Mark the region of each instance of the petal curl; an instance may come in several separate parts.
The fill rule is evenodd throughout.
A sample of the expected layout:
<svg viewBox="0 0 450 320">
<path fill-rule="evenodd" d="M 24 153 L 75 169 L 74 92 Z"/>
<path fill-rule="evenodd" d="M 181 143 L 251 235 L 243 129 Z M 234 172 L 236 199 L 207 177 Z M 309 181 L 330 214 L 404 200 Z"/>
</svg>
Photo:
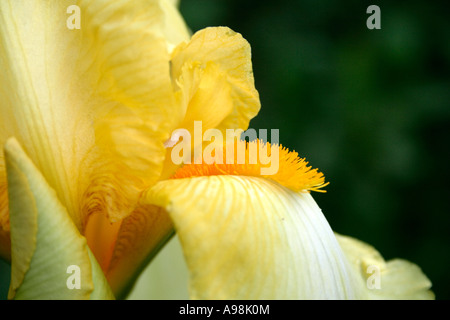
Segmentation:
<svg viewBox="0 0 450 320">
<path fill-rule="evenodd" d="M 251 59 L 251 48 L 247 41 L 239 34 L 226 27 L 210 27 L 201 30 L 194 34 L 188 43 L 181 43 L 172 54 L 172 77 L 180 88 L 181 100 L 186 109 L 186 119 L 203 120 L 205 112 L 212 114 L 217 113 L 223 118 L 216 126 L 222 130 L 236 128 L 247 130 L 249 122 L 260 110 L 259 94 L 255 88 Z M 198 75 L 202 70 L 206 70 L 212 66 L 215 68 L 214 72 L 219 78 L 225 88 L 230 87 L 230 92 L 225 96 L 219 94 L 214 100 L 214 94 L 221 91 L 213 85 L 206 87 L 201 85 L 202 77 Z M 206 105 L 204 104 L 205 100 L 211 102 Z M 204 89 L 198 93 L 197 88 Z M 205 84 L 212 83 L 208 79 Z M 208 78 L 208 72 L 203 76 Z M 191 77 L 187 76 L 190 72 Z"/>
<path fill-rule="evenodd" d="M 260 109 L 259 94 L 255 87 L 251 59 L 251 48 L 247 41 L 239 34 L 226 27 L 209 27 L 196 32 L 189 42 L 184 42 L 178 45 L 171 55 L 171 73 L 174 84 L 177 102 L 182 112 L 174 115 L 178 120 L 177 128 L 187 129 L 193 135 L 194 121 L 202 121 L 202 134 L 208 129 L 217 128 L 225 135 L 227 129 L 237 129 L 246 130 L 251 119 L 256 116 Z M 161 180 L 171 176 L 179 166 L 174 165 L 170 160 L 170 147 L 167 153 Z M 192 148 L 199 147 L 196 142 L 191 141 Z"/>
</svg>

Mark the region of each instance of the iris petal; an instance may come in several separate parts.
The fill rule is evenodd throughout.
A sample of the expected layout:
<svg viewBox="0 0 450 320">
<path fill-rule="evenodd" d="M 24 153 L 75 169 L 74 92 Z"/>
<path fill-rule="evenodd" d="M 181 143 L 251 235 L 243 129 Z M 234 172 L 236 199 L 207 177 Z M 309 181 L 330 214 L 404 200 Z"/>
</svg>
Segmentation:
<svg viewBox="0 0 450 320">
<path fill-rule="evenodd" d="M 176 121 L 172 114 L 180 113 L 175 103 L 170 73 L 168 48 L 188 39 L 189 34 L 176 10 L 166 1 L 129 1 L 83 0 L 68 2 L 58 0 L 44 1 L 5 0 L 0 2 L 0 66 L 4 73 L 0 80 L 0 144 L 4 144 L 7 138 L 13 136 L 18 139 L 58 196 L 81 231 L 85 227 L 88 215 L 102 211 L 113 220 L 123 219 L 133 210 L 140 190 L 149 186 L 160 176 L 165 153 L 164 142 L 176 126 Z M 72 30 L 66 27 L 68 5 L 79 5 L 81 16 L 81 30 Z M 0 193 L 4 188 L 4 182 L 0 179 Z M 178 21 L 175 27 L 170 21 Z"/>
<path fill-rule="evenodd" d="M 180 83 L 183 100 L 190 101 L 195 91 L 192 91 L 193 83 L 186 83 L 186 66 L 191 66 L 191 72 L 198 72 L 198 69 L 204 69 L 213 66 L 217 69 L 216 73 L 226 77 L 222 81 L 226 82 L 231 89 L 230 94 L 223 98 L 223 103 L 215 103 L 211 105 L 199 107 L 192 106 L 191 110 L 187 109 L 188 119 L 203 120 L 202 112 L 212 108 L 208 113 L 215 112 L 221 114 L 226 111 L 222 121 L 217 127 L 222 130 L 236 128 L 246 130 L 250 121 L 260 110 L 259 94 L 255 88 L 251 59 L 251 48 L 247 41 L 239 34 L 226 27 L 209 27 L 201 30 L 194 34 L 188 43 L 181 43 L 172 54 L 172 78 L 177 81 L 183 74 L 184 81 Z M 216 92 L 215 86 L 210 86 L 211 91 L 206 93 L 210 95 Z M 227 109 L 230 103 L 234 107 L 230 110 Z"/>
<path fill-rule="evenodd" d="M 309 193 L 297 193 L 276 183 L 262 178 L 235 176 L 209 176 L 161 181 L 146 194 L 146 200 L 164 208 L 172 218 L 181 243 L 190 273 L 190 292 L 192 297 L 198 299 L 347 299 L 361 298 L 365 295 L 363 281 L 353 272 L 332 231 L 319 208 Z"/>
</svg>

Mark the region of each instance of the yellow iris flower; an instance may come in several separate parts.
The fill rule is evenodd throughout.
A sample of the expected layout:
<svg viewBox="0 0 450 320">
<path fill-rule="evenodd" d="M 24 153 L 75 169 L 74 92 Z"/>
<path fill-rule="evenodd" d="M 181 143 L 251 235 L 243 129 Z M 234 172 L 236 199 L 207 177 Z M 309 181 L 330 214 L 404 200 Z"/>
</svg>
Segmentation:
<svg viewBox="0 0 450 320">
<path fill-rule="evenodd" d="M 258 174 L 259 164 L 227 166 L 191 164 L 181 168 L 173 163 L 166 143 L 176 128 L 192 130 L 194 121 L 202 121 L 203 129 L 247 129 L 250 120 L 258 113 L 260 105 L 252 73 L 249 44 L 240 35 L 225 27 L 204 29 L 191 36 L 173 1 L 163 0 L 34 0 L 1 0 L 0 5 L 0 66 L 4 71 L 0 81 L 0 143 L 5 146 L 0 159 L 0 255 L 11 262 L 10 299 L 104 299 L 124 297 L 142 269 L 176 230 L 189 268 L 191 297 L 200 299 L 431 298 L 430 283 L 417 266 L 402 260 L 386 262 L 373 248 L 354 239 L 334 234 L 309 192 L 325 186 L 324 177 L 295 154 L 277 146 L 280 153 L 280 173 L 271 177 Z M 80 29 L 67 27 L 68 7 L 73 5 L 81 10 Z M 68 279 L 70 266 L 79 267 L 81 288 L 69 288 Z M 382 287 L 371 288 L 368 284 L 370 266 L 378 269 Z"/>
</svg>

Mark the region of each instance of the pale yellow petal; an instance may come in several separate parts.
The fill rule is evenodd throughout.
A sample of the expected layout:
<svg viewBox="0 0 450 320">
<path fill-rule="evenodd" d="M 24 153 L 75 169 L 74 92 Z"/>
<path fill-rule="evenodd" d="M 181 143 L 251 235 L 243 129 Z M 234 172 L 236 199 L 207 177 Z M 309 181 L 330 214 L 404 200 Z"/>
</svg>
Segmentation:
<svg viewBox="0 0 450 320">
<path fill-rule="evenodd" d="M 430 290 L 431 282 L 416 264 L 400 259 L 391 260 L 386 262 L 378 251 L 371 246 L 359 240 L 346 236 L 335 234 L 345 254 L 351 263 L 355 273 L 359 274 L 366 284 L 366 288 L 371 299 L 387 299 L 408 300 L 417 299 L 421 300 L 426 299 L 434 299 L 434 293 Z"/>
<path fill-rule="evenodd" d="M 50 188 L 43 177 L 21 148 L 15 139 L 9 139 L 5 147 L 9 192 L 11 231 L 11 282 L 8 298 L 32 300 L 30 299 L 114 299 L 105 278 L 88 247 L 85 238 L 81 236 L 66 210 L 59 201 L 54 190 Z M 78 270 L 76 281 L 80 287 L 75 289 L 69 286 L 71 275 L 74 269 Z"/>
<path fill-rule="evenodd" d="M 76 204 L 77 185 L 73 183 L 78 180 L 78 166 L 87 150 L 92 144 L 93 136 L 87 126 L 88 120 L 84 118 L 87 110 L 81 101 L 74 101 L 74 95 L 69 86 L 75 63 L 74 59 L 78 51 L 72 52 L 74 36 L 81 33 L 68 30 L 65 26 L 65 20 L 68 16 L 63 1 L 46 2 L 42 1 L 7 1 L 0 1 L 0 67 L 3 72 L 0 82 L 0 124 L 1 130 L 0 143 L 2 147 L 8 137 L 15 136 L 22 142 L 28 153 L 74 216 Z M 78 83 L 79 88 L 84 83 Z"/>
<path fill-rule="evenodd" d="M 355 276 L 323 214 L 309 193 L 296 193 L 274 182 L 262 178 L 235 176 L 209 176 L 164 181 L 157 183 L 145 196 L 146 200 L 167 210 L 174 222 L 190 273 L 190 293 L 192 298 L 203 299 L 351 299 L 365 297 L 362 280 Z"/>
<path fill-rule="evenodd" d="M 164 142 L 177 125 L 172 114 L 178 113 L 174 100 L 170 72 L 168 46 L 172 46 L 187 37 L 185 32 L 171 30 L 171 44 L 167 43 L 165 36 L 172 20 L 181 24 L 176 12 L 168 9 L 166 2 L 141 0 L 129 1 L 85 0 L 73 1 L 51 0 L 2 0 L 0 4 L 0 67 L 3 72 L 0 82 L 0 144 L 10 136 L 17 137 L 69 212 L 79 229 L 83 229 L 86 217 L 90 213 L 106 211 L 113 220 L 123 218 L 133 210 L 140 189 L 149 186 L 160 174 L 165 154 Z M 81 20 L 80 29 L 68 29 L 75 11 L 67 11 L 72 4 L 80 8 Z"/>
<path fill-rule="evenodd" d="M 185 129 L 189 130 L 189 132 L 194 133 L 194 121 L 202 121 L 202 127 L 203 131 L 212 128 L 216 128 L 233 110 L 234 106 L 234 102 L 232 98 L 232 89 L 231 85 L 228 81 L 228 76 L 225 72 L 221 71 L 218 65 L 212 62 L 207 63 L 202 66 L 199 62 L 190 64 L 186 63 L 183 68 L 182 73 L 179 79 L 179 83 L 186 92 L 182 97 L 182 101 L 183 109 L 187 110 L 185 117 L 179 127 Z"/>
</svg>

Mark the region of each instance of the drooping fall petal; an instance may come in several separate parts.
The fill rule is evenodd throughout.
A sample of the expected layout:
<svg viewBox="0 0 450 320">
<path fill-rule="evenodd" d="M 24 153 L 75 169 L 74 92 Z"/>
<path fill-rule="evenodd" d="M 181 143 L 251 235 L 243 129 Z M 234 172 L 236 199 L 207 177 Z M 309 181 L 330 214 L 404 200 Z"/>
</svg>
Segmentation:
<svg viewBox="0 0 450 320">
<path fill-rule="evenodd" d="M 328 299 L 361 298 L 365 296 L 364 285 L 361 278 L 354 274 L 331 229 L 317 205 L 309 193 L 298 193 L 267 179 L 256 177 L 228 176 L 224 175 L 178 179 L 160 182 L 147 193 L 146 199 L 150 202 L 165 208 L 173 219 L 190 272 L 190 283 L 191 297 L 199 299 Z"/>
<path fill-rule="evenodd" d="M 201 299 L 391 299 L 428 298 L 434 296 L 429 290 L 430 282 L 417 266 L 409 262 L 397 259 L 386 263 L 377 251 L 369 246 L 351 238 L 335 235 L 309 191 L 321 191 L 326 185 L 323 174 L 312 168 L 295 152 L 280 146 L 258 141 L 248 143 L 243 140 L 234 145 L 235 149 L 216 145 L 215 154 L 219 156 L 219 162 L 208 164 L 204 153 L 202 163 L 186 164 L 173 175 L 170 180 L 160 182 L 143 194 L 142 201 L 164 208 L 172 218 L 183 249 L 190 275 L 191 297 Z M 372 264 L 381 271 L 382 289 L 371 286 L 367 267 Z M 275 162 L 277 170 L 271 174 L 262 173 L 266 164 L 260 157 L 265 154 L 275 156 L 270 162 Z M 239 151 L 243 146 L 245 150 L 239 157 Z"/>
<path fill-rule="evenodd" d="M 54 190 L 50 188 L 43 177 L 19 145 L 15 139 L 11 139 L 6 142 L 5 150 L 9 192 L 12 253 L 11 282 L 9 294 L 9 299 L 114 299 L 109 286 L 100 268 L 86 243 L 85 238 L 81 236 L 66 210 L 60 203 Z M 68 281 L 70 270 L 74 265 L 79 271 L 80 289 L 69 288 Z"/>
</svg>

